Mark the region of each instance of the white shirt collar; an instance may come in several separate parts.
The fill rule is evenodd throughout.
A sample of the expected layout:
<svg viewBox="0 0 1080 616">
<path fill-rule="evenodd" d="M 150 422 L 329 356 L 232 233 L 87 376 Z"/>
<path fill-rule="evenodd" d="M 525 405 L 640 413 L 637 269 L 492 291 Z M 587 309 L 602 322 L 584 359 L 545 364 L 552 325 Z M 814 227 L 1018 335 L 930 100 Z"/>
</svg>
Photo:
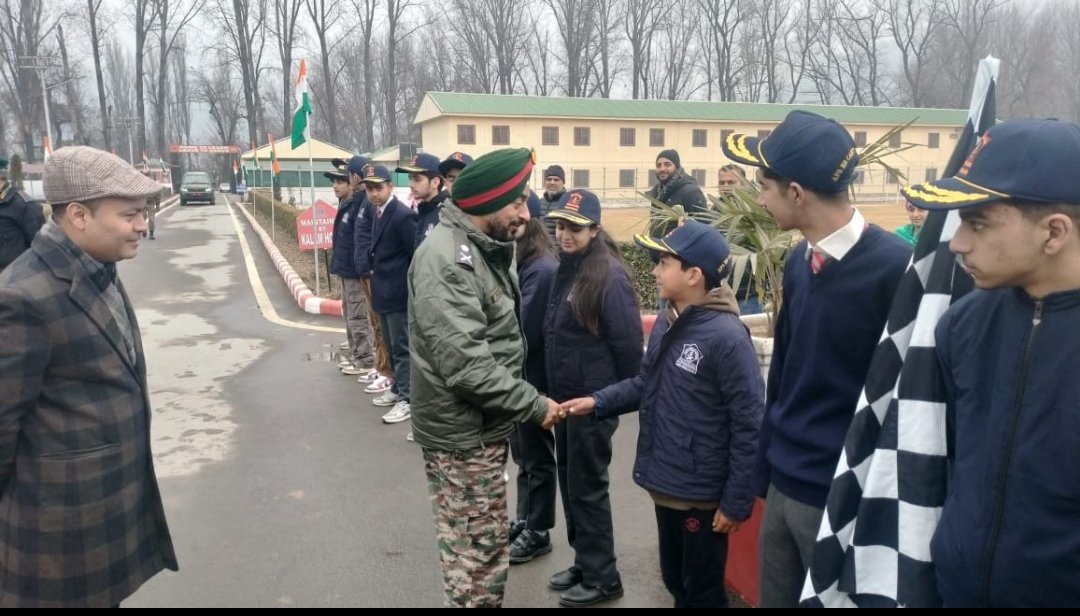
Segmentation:
<svg viewBox="0 0 1080 616">
<path fill-rule="evenodd" d="M 844 226 L 820 241 L 817 245 L 808 245 L 806 256 L 808 260 L 812 250 L 816 248 L 832 259 L 839 261 L 857 244 L 866 228 L 867 224 L 864 217 L 857 208 L 853 208 L 853 214 L 851 220 Z"/>
</svg>

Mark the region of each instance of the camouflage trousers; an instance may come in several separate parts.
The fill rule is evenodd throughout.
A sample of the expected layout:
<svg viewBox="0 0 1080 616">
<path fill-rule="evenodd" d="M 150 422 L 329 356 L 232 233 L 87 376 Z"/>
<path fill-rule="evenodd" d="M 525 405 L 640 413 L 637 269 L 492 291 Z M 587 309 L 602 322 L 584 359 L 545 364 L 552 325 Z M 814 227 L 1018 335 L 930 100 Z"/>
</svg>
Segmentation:
<svg viewBox="0 0 1080 616">
<path fill-rule="evenodd" d="M 465 451 L 444 451 L 424 449 L 425 470 L 435 519 L 446 607 L 501 607 L 509 569 L 509 554 L 506 482 L 504 476 L 508 453 L 508 442 Z"/>
</svg>

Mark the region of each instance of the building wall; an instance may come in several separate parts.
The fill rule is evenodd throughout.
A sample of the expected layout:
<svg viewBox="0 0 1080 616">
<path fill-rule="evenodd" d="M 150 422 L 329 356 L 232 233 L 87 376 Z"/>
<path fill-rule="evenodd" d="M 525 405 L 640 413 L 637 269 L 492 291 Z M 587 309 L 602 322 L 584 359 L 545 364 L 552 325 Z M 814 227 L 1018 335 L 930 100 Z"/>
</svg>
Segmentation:
<svg viewBox="0 0 1080 616">
<path fill-rule="evenodd" d="M 701 178 L 707 194 L 717 191 L 719 168 L 731 162 L 724 157 L 720 147 L 721 136 L 728 131 L 755 135 L 776 126 L 765 123 L 686 121 L 484 117 L 466 116 L 441 116 L 423 123 L 421 132 L 423 151 L 443 157 L 458 150 L 476 156 L 501 147 L 530 147 L 536 149 L 538 162 L 532 185 L 542 187 L 542 169 L 554 163 L 565 168 L 568 186 L 575 187 L 575 171 L 579 182 L 607 200 L 640 200 L 639 192 L 648 189 L 655 180 L 651 174 L 657 154 L 664 149 L 674 148 L 679 152 L 683 168 Z M 945 167 L 953 148 L 961 126 L 909 126 L 902 132 L 901 141 L 914 147 L 884 160 L 907 178 L 891 180 L 881 167 L 867 168 L 855 189 L 857 198 L 864 201 L 898 199 L 898 190 L 904 184 L 922 182 Z M 871 143 L 886 133 L 891 125 L 846 125 L 850 133 L 865 133 L 866 142 Z M 474 126 L 475 143 L 463 143 L 458 140 L 458 125 Z M 493 144 L 493 126 L 508 127 L 509 143 L 504 145 Z M 544 126 L 558 128 L 558 145 L 544 145 L 542 139 Z M 579 127 L 588 128 L 589 145 L 575 145 L 575 130 Z M 634 128 L 634 146 L 622 145 L 621 131 Z M 663 129 L 663 145 L 652 145 L 650 129 Z M 695 145 L 695 130 L 704 131 L 704 141 Z M 930 133 L 937 133 L 938 148 L 930 148 Z M 628 180 L 632 180 L 632 186 L 625 186 Z"/>
</svg>

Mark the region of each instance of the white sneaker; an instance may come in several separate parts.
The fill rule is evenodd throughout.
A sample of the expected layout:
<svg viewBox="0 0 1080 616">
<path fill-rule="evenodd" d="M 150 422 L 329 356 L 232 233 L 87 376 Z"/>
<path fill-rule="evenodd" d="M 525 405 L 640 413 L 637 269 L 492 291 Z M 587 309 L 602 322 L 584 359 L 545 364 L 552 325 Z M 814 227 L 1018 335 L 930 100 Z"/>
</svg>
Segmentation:
<svg viewBox="0 0 1080 616">
<path fill-rule="evenodd" d="M 352 359 L 344 355 L 341 355 L 337 364 L 339 368 L 344 368 L 353 365 Z"/>
<path fill-rule="evenodd" d="M 352 364 L 349 364 L 348 366 L 340 368 L 341 373 L 345 375 L 354 376 L 359 375 L 364 373 L 363 369 L 359 368 Z"/>
<path fill-rule="evenodd" d="M 343 342 L 341 342 L 338 346 L 339 349 L 344 350 L 348 350 L 350 347 L 349 342 L 350 341 L 346 340 Z"/>
<path fill-rule="evenodd" d="M 406 440 L 409 442 L 415 442 L 414 439 L 414 435 L 412 431 L 410 431 L 406 436 Z"/>
<path fill-rule="evenodd" d="M 379 376 L 377 379 L 365 388 L 365 393 L 372 394 L 384 393 L 390 390 L 393 384 L 393 380 L 388 377 Z"/>
<path fill-rule="evenodd" d="M 362 371 L 357 379 L 357 383 L 371 384 L 378 380 L 381 376 L 377 370 L 371 369 L 361 369 Z"/>
<path fill-rule="evenodd" d="M 388 390 L 379 396 L 373 399 L 372 404 L 378 407 L 390 407 L 394 406 L 402 400 L 401 396 Z"/>
<path fill-rule="evenodd" d="M 403 400 L 399 400 L 390 411 L 382 416 L 382 422 L 389 424 L 394 424 L 403 422 L 409 419 L 411 415 L 411 411 L 410 402 Z"/>
</svg>

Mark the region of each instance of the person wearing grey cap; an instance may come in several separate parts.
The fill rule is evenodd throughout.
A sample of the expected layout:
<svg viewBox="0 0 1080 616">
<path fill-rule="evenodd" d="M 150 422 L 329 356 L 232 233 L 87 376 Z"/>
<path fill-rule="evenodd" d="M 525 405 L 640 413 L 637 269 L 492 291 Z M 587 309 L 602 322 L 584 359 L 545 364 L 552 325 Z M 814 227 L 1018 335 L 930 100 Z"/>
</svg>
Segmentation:
<svg viewBox="0 0 1080 616">
<path fill-rule="evenodd" d="M 135 258 L 146 223 L 147 201 L 160 187 L 119 157 L 87 146 L 59 148 L 43 166 L 44 194 L 53 207 L 52 216 L 26 251 L 0 275 L 0 393 L 0 563 L 0 607 L 114 607 L 162 569 L 179 570 L 154 470 L 150 444 L 150 410 L 145 361 L 135 312 L 115 269 L 118 261 Z"/>
</svg>

